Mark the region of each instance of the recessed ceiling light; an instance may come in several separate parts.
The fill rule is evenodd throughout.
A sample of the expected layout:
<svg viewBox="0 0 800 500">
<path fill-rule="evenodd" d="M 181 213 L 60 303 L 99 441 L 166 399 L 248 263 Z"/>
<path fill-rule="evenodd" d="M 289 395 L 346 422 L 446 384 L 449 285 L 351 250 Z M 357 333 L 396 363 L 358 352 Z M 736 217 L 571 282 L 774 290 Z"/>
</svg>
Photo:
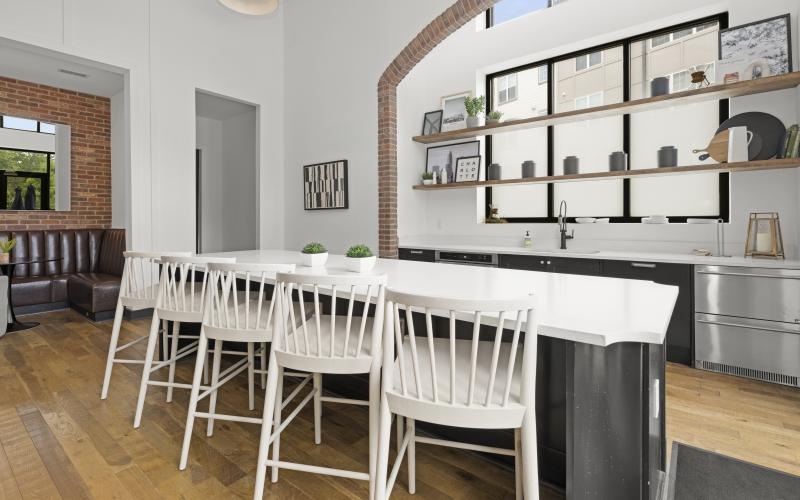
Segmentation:
<svg viewBox="0 0 800 500">
<path fill-rule="evenodd" d="M 73 76 L 84 78 L 88 78 L 89 75 L 75 71 L 70 70 L 62 68 L 58 68 L 58 72 L 66 74 Z"/>
<path fill-rule="evenodd" d="M 266 15 L 275 11 L 278 6 L 278 0 L 219 0 L 220 3 L 232 10 L 243 14 L 257 16 Z"/>
</svg>

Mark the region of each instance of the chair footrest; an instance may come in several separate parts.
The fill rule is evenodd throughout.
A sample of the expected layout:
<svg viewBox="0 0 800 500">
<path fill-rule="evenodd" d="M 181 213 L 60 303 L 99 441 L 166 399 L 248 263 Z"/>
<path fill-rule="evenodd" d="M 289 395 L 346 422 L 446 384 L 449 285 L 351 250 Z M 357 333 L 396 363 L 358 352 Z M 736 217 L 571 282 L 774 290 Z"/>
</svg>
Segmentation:
<svg viewBox="0 0 800 500">
<path fill-rule="evenodd" d="M 113 361 L 114 363 L 127 364 L 144 364 L 144 360 L 124 359 L 119 359 L 115 358 Z"/>
<path fill-rule="evenodd" d="M 353 479 L 369 481 L 369 474 L 365 472 L 361 472 L 338 469 L 317 466 L 295 463 L 279 461 L 267 460 L 265 465 L 272 467 L 276 467 L 280 469 L 286 469 L 313 473 Z"/>
<path fill-rule="evenodd" d="M 235 415 L 219 414 L 211 414 L 207 412 L 195 412 L 194 417 L 211 418 L 215 420 L 231 421 L 249 423 L 258 424 L 262 424 L 263 420 L 262 418 L 239 416 Z"/>
</svg>

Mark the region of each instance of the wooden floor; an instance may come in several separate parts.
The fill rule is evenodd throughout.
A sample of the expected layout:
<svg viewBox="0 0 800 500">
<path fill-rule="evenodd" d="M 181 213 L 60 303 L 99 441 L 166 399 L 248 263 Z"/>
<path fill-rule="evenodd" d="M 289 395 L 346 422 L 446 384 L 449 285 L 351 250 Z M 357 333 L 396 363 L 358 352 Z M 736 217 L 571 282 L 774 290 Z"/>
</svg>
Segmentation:
<svg viewBox="0 0 800 500">
<path fill-rule="evenodd" d="M 251 498 L 259 428 L 255 425 L 219 422 L 213 438 L 205 438 L 203 425 L 196 425 L 188 469 L 181 473 L 177 468 L 188 394 L 178 389 L 173 404 L 165 404 L 163 388 L 151 388 L 140 430 L 131 427 L 138 389 L 139 366 L 116 365 L 109 398 L 101 402 L 99 394 L 111 322 L 92 324 L 74 312 L 66 311 L 27 317 L 44 323 L 33 330 L 11 334 L 0 340 L 0 498 Z M 669 365 L 667 381 L 667 427 L 669 438 L 800 475 L 800 391 Z M 418 447 L 417 494 L 407 494 L 403 472 L 392 498 L 513 498 L 514 474 L 466 452 L 422 445 Z M 314 445 L 310 405 L 282 435 L 282 459 L 357 469 L 367 464 L 366 410 L 362 407 L 326 404 L 323 408 L 323 445 Z M 279 483 L 267 485 L 268 498 L 366 498 L 367 483 L 282 470 Z M 246 407 L 246 386 L 231 383 L 221 393 L 217 410 L 234 413 Z M 124 322 L 122 343 L 144 333 L 149 321 Z M 180 364 L 177 377 L 187 382 L 194 363 Z M 557 493 L 542 488 L 542 499 L 561 498 Z"/>
</svg>

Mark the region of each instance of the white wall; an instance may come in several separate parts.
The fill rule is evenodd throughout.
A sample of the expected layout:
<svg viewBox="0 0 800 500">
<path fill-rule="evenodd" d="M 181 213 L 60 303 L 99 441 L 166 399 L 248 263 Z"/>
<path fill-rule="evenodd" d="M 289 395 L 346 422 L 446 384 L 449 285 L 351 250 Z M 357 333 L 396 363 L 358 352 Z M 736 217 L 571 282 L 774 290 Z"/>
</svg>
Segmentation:
<svg viewBox="0 0 800 500">
<path fill-rule="evenodd" d="M 255 209 L 257 194 L 256 173 L 255 169 L 256 161 L 255 125 L 256 121 L 256 109 L 252 110 L 225 120 L 222 125 L 223 165 L 224 169 L 222 186 L 223 218 L 224 250 L 228 251 L 253 249 L 257 247 L 257 222 Z M 270 234 L 266 236 L 271 240 L 274 236 Z"/>
<path fill-rule="evenodd" d="M 201 185 L 202 195 L 201 210 L 201 234 L 202 238 L 201 247 L 202 252 L 215 252 L 222 251 L 224 238 L 221 229 L 223 225 L 223 175 L 223 146 L 222 121 L 198 116 L 196 125 L 197 143 L 197 148 L 201 150 L 201 170 L 202 174 Z"/>
<path fill-rule="evenodd" d="M 94 61 L 124 72 L 127 86 L 124 100 L 125 120 L 129 125 L 130 198 L 120 210 L 129 215 L 130 246 L 139 249 L 194 250 L 194 214 L 195 88 L 201 88 L 255 104 L 270 110 L 270 115 L 259 115 L 259 221 L 262 247 L 279 247 L 283 245 L 283 218 L 274 216 L 283 208 L 283 17 L 281 9 L 273 15 L 255 18 L 233 13 L 214 0 L 129 1 L 124 0 L 44 0 L 33 2 L 18 0 L 0 0 L 0 36 Z"/>
</svg>

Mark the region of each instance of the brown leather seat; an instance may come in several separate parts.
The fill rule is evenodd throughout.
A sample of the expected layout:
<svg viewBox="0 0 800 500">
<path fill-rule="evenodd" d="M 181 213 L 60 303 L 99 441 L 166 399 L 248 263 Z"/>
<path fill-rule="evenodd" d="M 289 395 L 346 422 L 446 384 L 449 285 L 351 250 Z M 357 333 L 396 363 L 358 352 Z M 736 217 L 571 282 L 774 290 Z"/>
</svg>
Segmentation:
<svg viewBox="0 0 800 500">
<path fill-rule="evenodd" d="M 113 312 L 116 304 L 124 261 L 122 255 L 125 249 L 125 229 L 76 229 L 72 230 L 56 230 L 0 232 L 0 238 L 15 237 L 18 243 L 11 253 L 11 260 L 24 260 L 28 258 L 44 258 L 45 262 L 15 266 L 12 278 L 12 300 L 14 306 L 22 308 L 22 312 L 63 308 L 69 305 L 95 319 L 99 313 Z"/>
</svg>

